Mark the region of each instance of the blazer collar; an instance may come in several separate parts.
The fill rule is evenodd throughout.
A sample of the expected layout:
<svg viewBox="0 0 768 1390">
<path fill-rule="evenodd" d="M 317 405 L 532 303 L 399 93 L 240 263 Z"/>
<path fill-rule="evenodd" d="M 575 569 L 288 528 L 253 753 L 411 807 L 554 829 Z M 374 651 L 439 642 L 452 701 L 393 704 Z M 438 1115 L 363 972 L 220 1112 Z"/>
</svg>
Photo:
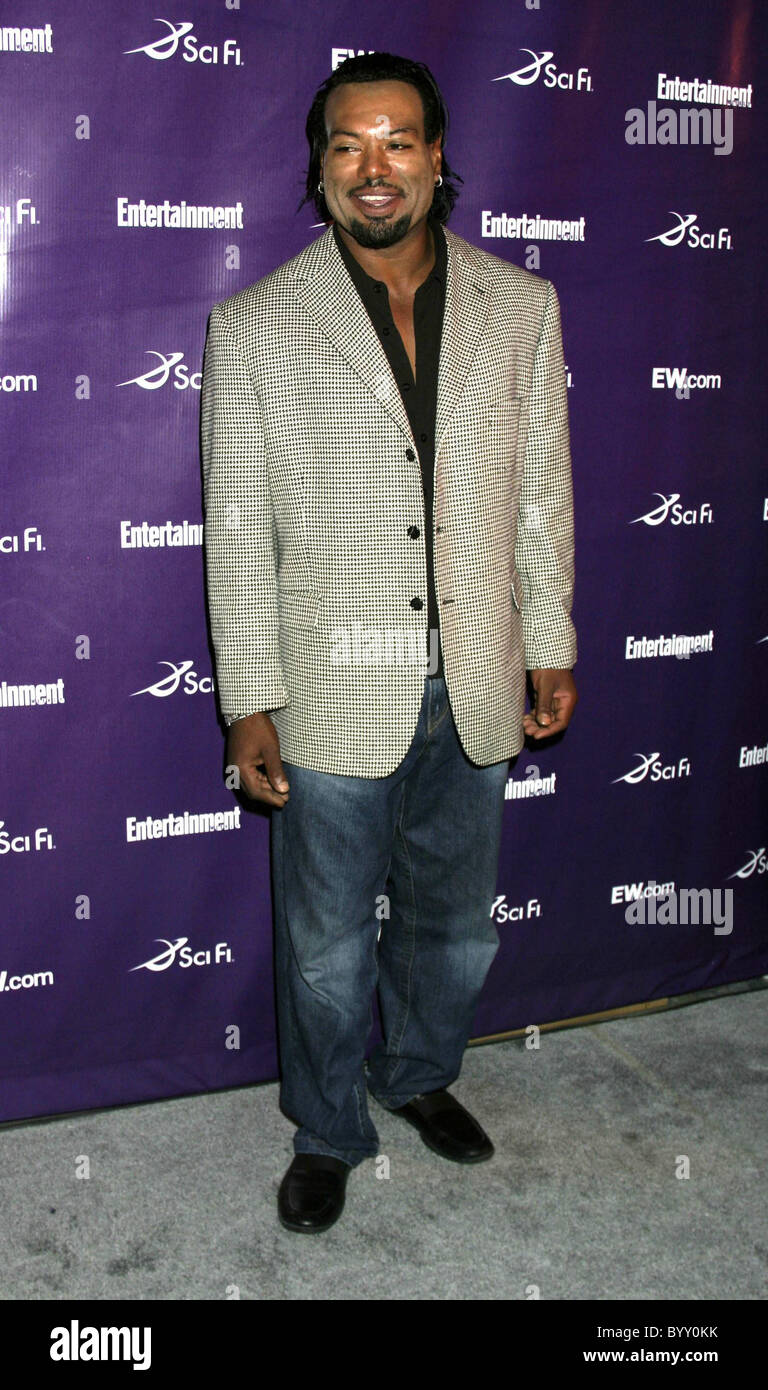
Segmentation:
<svg viewBox="0 0 768 1390">
<path fill-rule="evenodd" d="M 295 291 L 301 303 L 402 430 L 412 440 L 407 413 L 387 357 L 336 244 L 332 225 L 292 262 Z M 476 248 L 444 227 L 447 249 L 447 268 L 444 315 L 439 367 L 435 439 L 435 456 L 460 400 L 476 354 L 490 308 L 491 284 Z"/>
</svg>

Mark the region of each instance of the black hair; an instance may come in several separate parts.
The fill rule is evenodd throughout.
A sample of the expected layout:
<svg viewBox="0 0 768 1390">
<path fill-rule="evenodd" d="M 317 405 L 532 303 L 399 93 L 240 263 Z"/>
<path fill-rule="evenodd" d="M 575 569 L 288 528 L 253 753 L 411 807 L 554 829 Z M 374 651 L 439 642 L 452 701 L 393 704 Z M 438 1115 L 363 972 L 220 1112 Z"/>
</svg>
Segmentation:
<svg viewBox="0 0 768 1390">
<path fill-rule="evenodd" d="M 319 88 L 315 95 L 306 120 L 306 133 L 310 151 L 305 194 L 298 206 L 297 212 L 308 202 L 312 202 L 321 221 L 330 222 L 332 218 L 322 193 L 317 190 L 321 179 L 323 158 L 327 148 L 325 117 L 325 105 L 328 94 L 342 84 L 393 80 L 408 82 L 419 91 L 423 108 L 425 142 L 430 144 L 440 137 L 442 185 L 435 187 L 430 213 L 442 223 L 446 223 L 460 192 L 455 183 L 463 183 L 462 178 L 451 169 L 445 156 L 444 144 L 448 123 L 448 112 L 434 77 L 425 64 L 386 52 L 375 52 L 350 57 L 341 63 Z"/>
</svg>

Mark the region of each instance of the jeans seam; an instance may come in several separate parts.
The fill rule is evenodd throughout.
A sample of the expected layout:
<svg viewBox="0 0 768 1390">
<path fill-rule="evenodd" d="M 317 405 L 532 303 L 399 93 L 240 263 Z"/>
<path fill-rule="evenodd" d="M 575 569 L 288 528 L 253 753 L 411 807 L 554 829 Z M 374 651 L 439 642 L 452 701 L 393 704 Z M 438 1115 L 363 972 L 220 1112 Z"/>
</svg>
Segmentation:
<svg viewBox="0 0 768 1390">
<path fill-rule="evenodd" d="M 286 823 L 281 823 L 281 832 L 283 839 L 279 856 L 281 876 L 280 882 L 284 944 L 287 957 L 292 960 L 298 982 L 311 994 L 322 1000 L 328 1009 L 333 1026 L 333 1034 L 330 1042 L 329 1051 L 334 1047 L 340 1032 L 343 1011 L 341 1005 L 307 980 L 297 951 L 293 933 L 289 927 L 290 915 L 285 884 L 286 857 L 284 840 Z M 285 989 L 285 999 L 291 1043 L 294 1053 L 306 1047 L 306 1039 L 300 1023 L 296 1019 L 299 1009 L 289 982 Z M 360 1114 L 358 1083 L 354 1084 L 361 1135 L 364 1128 Z M 314 1130 L 315 1118 L 312 1124 L 302 1126 Z M 330 1149 L 327 1141 L 321 1140 Z"/>
<path fill-rule="evenodd" d="M 358 1080 L 354 1084 L 354 1090 L 356 1101 L 358 1116 L 358 1121 L 361 1133 L 364 1133 L 365 1127 L 365 1118 L 368 1118 L 366 1109 L 366 1105 Z"/>
<path fill-rule="evenodd" d="M 414 954 L 416 907 L 411 858 L 403 826 L 406 796 L 404 787 L 400 814 L 396 826 L 396 834 L 400 836 L 407 865 L 413 918 L 413 927 L 411 932 L 409 960 L 407 970 L 406 1000 L 403 1012 L 403 1020 L 396 1030 L 391 1046 L 398 1056 L 398 1060 L 389 1077 L 389 1086 L 391 1087 L 402 1064 L 399 1051 L 409 1020 L 409 1012 L 411 992 L 411 984 Z M 388 1049 L 391 1041 L 388 1040 Z"/>
<path fill-rule="evenodd" d="M 442 724 L 446 716 L 450 710 L 450 703 L 448 699 L 446 687 L 445 694 L 445 700 L 444 707 L 442 711 L 434 722 L 430 723 L 429 708 L 427 715 L 427 737 L 430 738 Z M 432 702 L 432 688 L 430 688 L 430 706 Z"/>
</svg>

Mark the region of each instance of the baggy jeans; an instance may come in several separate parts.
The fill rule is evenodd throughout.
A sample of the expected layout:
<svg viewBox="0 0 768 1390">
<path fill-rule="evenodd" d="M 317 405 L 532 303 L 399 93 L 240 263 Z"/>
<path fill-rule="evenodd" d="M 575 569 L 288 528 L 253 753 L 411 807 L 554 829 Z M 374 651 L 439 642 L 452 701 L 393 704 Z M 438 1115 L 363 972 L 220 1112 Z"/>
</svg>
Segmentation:
<svg viewBox="0 0 768 1390">
<path fill-rule="evenodd" d="M 367 1091 L 385 1108 L 398 1108 L 420 1094 L 448 1087 L 458 1076 L 482 988 L 500 941 L 491 913 L 496 884 L 508 762 L 479 767 L 470 762 L 459 743 L 443 678 L 427 678 L 413 744 L 396 770 L 382 779 L 331 775 L 284 763 L 291 790 L 285 806 L 272 812 L 272 857 L 277 1014 L 281 1075 L 280 1108 L 298 1124 L 294 1152 L 332 1155 L 352 1166 L 379 1152 L 378 1135 L 368 1111 Z M 365 1052 L 372 1024 L 372 995 L 377 985 L 382 1038 L 365 1066 Z"/>
</svg>

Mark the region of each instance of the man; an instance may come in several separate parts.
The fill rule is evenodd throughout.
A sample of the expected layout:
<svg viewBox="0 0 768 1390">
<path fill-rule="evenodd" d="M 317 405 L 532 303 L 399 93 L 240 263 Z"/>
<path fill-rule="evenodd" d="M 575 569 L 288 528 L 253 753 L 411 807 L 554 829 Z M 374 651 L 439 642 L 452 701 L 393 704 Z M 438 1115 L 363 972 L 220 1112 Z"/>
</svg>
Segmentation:
<svg viewBox="0 0 768 1390">
<path fill-rule="evenodd" d="M 280 1187 L 277 1211 L 286 1229 L 307 1233 L 328 1229 L 342 1212 L 348 1171 L 379 1150 L 367 1096 L 414 1125 L 432 1150 L 455 1162 L 479 1162 L 494 1154 L 489 1136 L 446 1088 L 458 1077 L 480 992 L 499 943 L 492 917 L 508 761 L 524 743 L 563 731 L 574 709 L 573 528 L 567 408 L 558 301 L 552 284 L 467 243 L 443 227 L 457 195 L 444 152 L 446 109 L 427 67 L 376 52 L 348 60 L 319 88 L 308 118 L 308 193 L 329 229 L 300 254 L 212 310 L 204 365 L 202 423 L 209 605 L 222 713 L 229 727 L 227 754 L 249 796 L 271 806 L 277 1009 L 283 1110 L 297 1123 L 294 1157 Z M 377 985 L 383 1040 L 364 1063 Z M 526 667 L 535 692 L 532 711 L 524 715 Z"/>
</svg>

